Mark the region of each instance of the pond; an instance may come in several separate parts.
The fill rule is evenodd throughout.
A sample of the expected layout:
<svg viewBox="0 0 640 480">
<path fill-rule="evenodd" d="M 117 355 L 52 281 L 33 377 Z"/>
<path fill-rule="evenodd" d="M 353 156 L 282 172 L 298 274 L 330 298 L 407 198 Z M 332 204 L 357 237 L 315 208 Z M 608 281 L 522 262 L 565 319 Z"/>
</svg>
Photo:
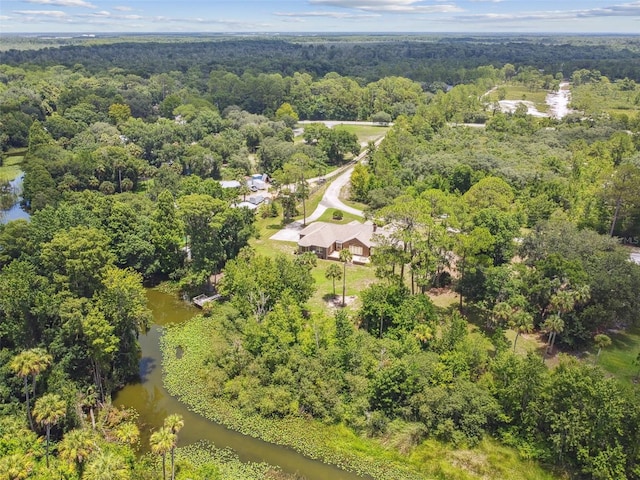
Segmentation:
<svg viewBox="0 0 640 480">
<path fill-rule="evenodd" d="M 17 198 L 14 204 L 8 210 L 0 210 L 0 223 L 5 224 L 11 221 L 21 219 L 29 220 L 30 214 L 23 210 L 20 204 L 22 198 L 20 197 L 22 189 L 22 184 L 24 176 L 23 172 L 19 176 L 9 182 L 11 191 L 17 195 Z"/>
<path fill-rule="evenodd" d="M 222 426 L 188 410 L 185 405 L 167 393 L 162 384 L 161 354 L 159 343 L 162 326 L 183 322 L 197 314 L 198 310 L 177 299 L 173 295 L 150 289 L 147 292 L 149 307 L 152 311 L 154 324 L 146 335 L 141 335 L 139 339 L 142 351 L 142 357 L 140 363 L 140 382 L 129 385 L 117 393 L 114 399 L 114 405 L 134 408 L 140 415 L 139 421 L 142 427 L 141 445 L 146 449 L 150 432 L 160 427 L 169 414 L 178 413 L 184 417 L 184 426 L 179 435 L 179 446 L 185 446 L 203 440 L 209 441 L 219 448 L 231 448 L 243 462 L 263 462 L 280 467 L 284 472 L 301 474 L 306 480 L 363 480 L 360 476 L 306 457 L 289 448 L 265 442 L 230 430 Z"/>
</svg>

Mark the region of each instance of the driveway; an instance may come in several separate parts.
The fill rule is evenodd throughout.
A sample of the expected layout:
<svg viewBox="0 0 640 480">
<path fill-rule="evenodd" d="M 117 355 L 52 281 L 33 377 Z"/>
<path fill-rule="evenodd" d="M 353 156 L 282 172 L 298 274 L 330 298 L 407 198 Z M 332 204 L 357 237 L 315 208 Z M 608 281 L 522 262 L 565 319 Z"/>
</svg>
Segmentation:
<svg viewBox="0 0 640 480">
<path fill-rule="evenodd" d="M 362 211 L 344 204 L 340 199 L 340 193 L 342 189 L 350 180 L 355 164 L 361 161 L 365 157 L 367 152 L 365 151 L 360 154 L 347 166 L 333 173 L 336 177 L 327 188 L 322 199 L 314 212 L 307 216 L 306 220 L 307 225 L 321 217 L 329 208 L 337 209 L 364 218 L 364 214 Z M 304 228 L 302 220 L 298 220 L 289 224 L 269 238 L 273 240 L 296 242 L 299 240 L 299 232 Z M 383 137 L 376 141 L 376 146 L 382 142 Z"/>
</svg>

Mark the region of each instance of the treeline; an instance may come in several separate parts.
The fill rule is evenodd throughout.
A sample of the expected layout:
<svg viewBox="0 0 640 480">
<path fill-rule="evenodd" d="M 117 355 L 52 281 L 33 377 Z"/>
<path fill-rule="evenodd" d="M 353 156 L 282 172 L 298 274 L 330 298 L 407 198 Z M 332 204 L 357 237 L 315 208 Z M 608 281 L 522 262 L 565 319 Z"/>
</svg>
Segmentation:
<svg viewBox="0 0 640 480">
<path fill-rule="evenodd" d="M 11 50 L 3 53 L 3 63 L 15 66 L 29 64 L 41 66 L 65 65 L 70 68 L 80 64 L 93 73 L 112 68 L 122 69 L 128 74 L 146 76 L 174 71 L 185 72 L 197 67 L 206 78 L 212 71 L 223 69 L 238 75 L 246 72 L 255 75 L 262 73 L 289 76 L 297 72 L 309 73 L 317 79 L 331 72 L 372 82 L 388 76 L 402 76 L 422 83 L 443 82 L 453 85 L 473 81 L 473 72 L 478 66 L 491 65 L 498 68 L 508 62 L 518 67 L 530 65 L 548 72 L 570 72 L 580 69 L 598 69 L 611 78 L 631 78 L 640 82 L 640 71 L 635 65 L 639 47 L 634 39 L 617 38 L 605 39 L 583 37 L 562 38 L 513 38 L 509 37 L 429 38 L 403 36 L 399 38 L 387 37 L 350 37 L 315 39 L 223 39 L 210 41 L 158 42 L 120 42 L 106 45 L 68 46 L 38 50 Z"/>
</svg>

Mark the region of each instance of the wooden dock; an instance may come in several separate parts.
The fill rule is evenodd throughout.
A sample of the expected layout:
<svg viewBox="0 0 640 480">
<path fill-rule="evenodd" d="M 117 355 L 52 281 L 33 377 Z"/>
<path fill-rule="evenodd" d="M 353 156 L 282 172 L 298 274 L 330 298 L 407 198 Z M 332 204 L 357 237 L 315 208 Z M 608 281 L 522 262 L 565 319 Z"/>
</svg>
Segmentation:
<svg viewBox="0 0 640 480">
<path fill-rule="evenodd" d="M 203 308 L 204 304 L 218 299 L 222 296 L 218 294 L 217 294 L 210 296 L 203 294 L 193 297 L 192 301 L 194 304 L 200 308 Z"/>
</svg>

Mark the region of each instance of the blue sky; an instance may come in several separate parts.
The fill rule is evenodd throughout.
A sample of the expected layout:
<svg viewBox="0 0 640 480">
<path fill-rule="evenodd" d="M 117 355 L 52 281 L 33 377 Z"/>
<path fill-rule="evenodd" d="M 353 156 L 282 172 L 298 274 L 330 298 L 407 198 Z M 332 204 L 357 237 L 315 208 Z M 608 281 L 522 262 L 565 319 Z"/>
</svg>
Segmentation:
<svg viewBox="0 0 640 480">
<path fill-rule="evenodd" d="M 246 32 L 452 32 L 496 33 L 500 32 L 617 33 L 640 34 L 640 1 L 608 0 L 392 0 L 234 0 L 227 1 L 207 0 L 0 0 L 0 33 L 37 33 L 60 32 L 90 33 L 111 32 L 217 32 L 221 33 Z"/>
</svg>

